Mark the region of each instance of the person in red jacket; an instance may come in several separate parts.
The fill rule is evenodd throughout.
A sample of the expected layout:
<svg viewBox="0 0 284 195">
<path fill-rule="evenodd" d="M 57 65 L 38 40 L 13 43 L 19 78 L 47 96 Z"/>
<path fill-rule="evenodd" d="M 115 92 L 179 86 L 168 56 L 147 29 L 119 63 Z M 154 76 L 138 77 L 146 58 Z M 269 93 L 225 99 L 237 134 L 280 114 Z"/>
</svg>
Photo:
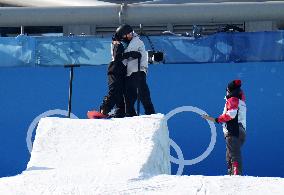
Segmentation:
<svg viewBox="0 0 284 195">
<path fill-rule="evenodd" d="M 211 117 L 207 115 L 203 115 L 202 117 L 208 120 L 219 123 L 223 123 L 223 130 L 226 142 L 226 158 L 228 169 L 228 175 L 242 175 L 242 162 L 241 147 L 245 141 L 246 133 L 246 109 L 245 96 L 243 91 L 241 88 L 242 83 L 241 80 L 234 80 L 229 83 L 227 87 L 226 101 L 223 113 L 219 117 L 215 118 Z"/>
</svg>

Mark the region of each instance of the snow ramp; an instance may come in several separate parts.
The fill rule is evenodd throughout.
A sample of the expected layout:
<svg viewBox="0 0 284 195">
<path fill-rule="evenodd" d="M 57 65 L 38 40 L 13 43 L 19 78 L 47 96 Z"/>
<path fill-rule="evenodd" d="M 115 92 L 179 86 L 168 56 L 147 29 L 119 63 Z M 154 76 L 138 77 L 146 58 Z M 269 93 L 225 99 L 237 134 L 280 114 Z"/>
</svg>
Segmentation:
<svg viewBox="0 0 284 195">
<path fill-rule="evenodd" d="M 25 171 L 21 175 L 0 180 L 0 194 L 32 194 L 30 193 L 41 194 L 64 193 L 64 186 L 66 186 L 66 194 L 73 193 L 94 194 L 100 190 L 100 184 L 116 182 L 119 180 L 124 181 L 145 178 L 161 174 L 170 174 L 170 156 L 169 135 L 166 122 L 162 114 L 155 115 L 113 119 L 99 119 L 95 120 L 85 119 L 45 118 L 41 119 L 36 130 L 36 135 L 30 160 Z M 21 186 L 20 188 L 15 188 L 14 185 Z M 1 187 L 4 183 L 5 187 Z"/>
<path fill-rule="evenodd" d="M 169 137 L 167 127 L 162 115 L 137 117 L 120 119 L 88 120 L 49 118 L 42 119 L 38 125 L 36 137 L 33 147 L 31 158 L 28 164 L 28 169 L 33 169 L 39 167 L 44 167 L 49 169 L 70 170 L 77 168 L 88 171 L 93 170 L 94 174 L 104 169 L 104 173 L 110 176 L 120 176 L 121 179 L 130 179 L 161 174 L 170 174 L 169 145 Z"/>
</svg>

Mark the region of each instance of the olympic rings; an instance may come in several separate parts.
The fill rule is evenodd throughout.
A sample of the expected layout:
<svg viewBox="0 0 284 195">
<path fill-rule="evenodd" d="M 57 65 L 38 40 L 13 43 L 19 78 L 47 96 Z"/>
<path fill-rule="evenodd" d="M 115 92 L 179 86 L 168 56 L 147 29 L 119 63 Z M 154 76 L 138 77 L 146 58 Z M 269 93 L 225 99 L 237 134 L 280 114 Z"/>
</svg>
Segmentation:
<svg viewBox="0 0 284 195">
<path fill-rule="evenodd" d="M 64 110 L 56 109 L 52 110 L 49 110 L 37 116 L 32 122 L 29 127 L 27 132 L 26 141 L 27 147 L 30 153 L 31 153 L 32 149 L 32 135 L 34 130 L 41 118 L 48 117 L 48 116 L 57 115 L 68 116 L 68 111 Z M 71 114 L 71 118 L 76 119 L 78 119 L 78 117 L 72 113 Z"/>
<path fill-rule="evenodd" d="M 170 155 L 170 161 L 175 164 L 178 164 L 179 166 L 178 170 L 176 174 L 181 175 L 183 171 L 184 166 L 187 165 L 191 165 L 199 163 L 207 157 L 208 157 L 214 148 L 216 141 L 217 134 L 216 132 L 216 128 L 215 124 L 211 121 L 207 120 L 211 130 L 211 139 L 209 145 L 205 151 L 199 156 L 193 159 L 189 160 L 185 160 L 183 157 L 182 151 L 179 147 L 174 141 L 170 139 L 170 146 L 172 146 L 175 150 L 178 156 L 178 159 Z M 183 106 L 174 109 L 165 115 L 166 122 L 168 120 L 173 116 L 178 113 L 187 111 L 196 113 L 200 115 L 206 115 L 208 114 L 204 111 L 196 107 L 188 106 Z"/>
</svg>

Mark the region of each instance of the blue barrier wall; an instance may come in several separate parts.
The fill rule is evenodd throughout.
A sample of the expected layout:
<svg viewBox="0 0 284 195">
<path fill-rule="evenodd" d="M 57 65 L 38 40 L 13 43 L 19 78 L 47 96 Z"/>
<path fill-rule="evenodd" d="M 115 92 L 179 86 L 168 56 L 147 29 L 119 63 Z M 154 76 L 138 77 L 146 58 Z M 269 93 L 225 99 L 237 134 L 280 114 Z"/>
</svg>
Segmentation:
<svg viewBox="0 0 284 195">
<path fill-rule="evenodd" d="M 141 37 L 145 44 L 147 49 L 163 51 L 165 55 L 165 63 L 169 64 L 186 63 L 215 63 L 238 62 L 246 62 L 283 61 L 284 57 L 284 34 L 282 30 L 275 32 L 234 33 L 220 33 L 195 39 L 194 37 L 172 36 L 161 36 Z M 61 66 L 73 64 L 88 65 L 98 65 L 107 64 L 111 58 L 110 52 L 110 47 L 111 37 L 102 38 L 91 36 L 52 37 L 31 37 L 20 34 L 17 38 L 9 37 L 0 38 L 0 58 L 1 60 L 0 67 L 29 66 Z"/>
<path fill-rule="evenodd" d="M 248 175 L 261 176 L 279 176 L 284 177 L 283 155 L 284 151 L 284 129 L 283 125 L 284 117 L 284 106 L 283 101 L 284 89 L 283 84 L 284 62 L 258 62 L 256 63 L 225 63 L 183 64 L 171 64 L 151 65 L 149 69 L 148 81 L 157 112 L 166 113 L 177 107 L 184 106 L 195 106 L 214 116 L 220 115 L 223 110 L 226 84 L 233 79 L 239 78 L 243 80 L 243 88 L 246 93 L 248 110 L 247 121 L 247 140 L 243 148 L 244 164 L 244 173 Z M 69 69 L 61 67 L 35 67 L 27 67 L 23 68 L 0 68 L 0 177 L 18 174 L 25 169 L 30 156 L 26 145 L 26 136 L 29 126 L 38 115 L 49 110 L 58 109 L 67 110 L 68 98 Z M 208 146 L 210 139 L 210 130 L 208 124 L 198 114 L 187 112 L 176 115 L 169 120 L 170 137 L 178 144 L 182 151 L 185 159 L 191 159 L 200 155 Z M 97 66 L 95 67 L 80 67 L 75 69 L 73 107 L 73 113 L 80 118 L 86 118 L 85 114 L 87 110 L 98 108 L 107 89 L 106 84 L 106 66 Z M 185 166 L 184 174 L 220 175 L 226 174 L 225 157 L 225 145 L 221 125 L 217 125 L 217 141 L 213 151 L 204 161 L 192 166 Z M 173 163 L 173 175 L 177 170 L 178 166 Z M 176 152 L 172 148 L 171 154 L 176 157 Z"/>
</svg>

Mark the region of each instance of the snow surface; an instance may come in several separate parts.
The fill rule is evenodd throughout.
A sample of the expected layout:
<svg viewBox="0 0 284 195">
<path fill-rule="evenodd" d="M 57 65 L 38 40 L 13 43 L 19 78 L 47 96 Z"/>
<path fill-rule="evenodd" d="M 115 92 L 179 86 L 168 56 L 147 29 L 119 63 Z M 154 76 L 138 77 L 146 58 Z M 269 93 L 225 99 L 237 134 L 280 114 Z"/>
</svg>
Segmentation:
<svg viewBox="0 0 284 195">
<path fill-rule="evenodd" d="M 20 175 L 0 179 L 0 194 L 6 195 L 23 194 L 27 195 L 36 194 L 130 194 L 250 194 L 284 194 L 284 178 L 266 178 L 243 176 L 174 176 L 170 174 L 169 134 L 166 121 L 161 113 L 155 115 L 119 119 L 101 120 L 48 118 L 41 119 L 38 126 L 30 160 L 25 171 Z"/>
</svg>

